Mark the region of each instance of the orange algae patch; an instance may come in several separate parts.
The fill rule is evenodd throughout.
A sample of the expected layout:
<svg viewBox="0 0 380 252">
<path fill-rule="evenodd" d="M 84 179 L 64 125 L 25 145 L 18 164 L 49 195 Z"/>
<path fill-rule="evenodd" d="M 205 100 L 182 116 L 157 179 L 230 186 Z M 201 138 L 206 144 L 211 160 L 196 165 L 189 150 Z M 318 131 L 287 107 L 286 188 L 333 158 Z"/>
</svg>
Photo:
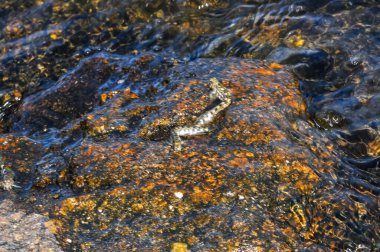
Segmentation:
<svg viewBox="0 0 380 252">
<path fill-rule="evenodd" d="M 60 208 L 59 213 L 64 216 L 66 216 L 70 213 L 72 212 L 83 211 L 90 212 L 94 211 L 94 210 L 96 206 L 96 201 L 92 199 L 88 196 L 87 195 L 85 196 L 81 196 L 74 198 L 69 198 L 63 201 Z"/>
<path fill-rule="evenodd" d="M 303 39 L 302 35 L 298 34 L 296 35 L 290 36 L 290 37 L 286 39 L 286 41 L 289 46 L 291 45 L 295 47 L 300 47 L 304 46 L 305 42 L 304 37 Z M 299 33 L 301 32 L 299 31 L 298 31 Z"/>
<path fill-rule="evenodd" d="M 236 125 L 229 128 L 225 128 L 219 133 L 217 137 L 219 140 L 223 140 L 227 139 L 233 141 L 241 141 L 248 145 L 256 142 L 259 143 L 268 143 L 272 141 L 277 141 L 281 140 L 286 137 L 284 133 L 276 129 L 263 126 L 256 124 L 254 124 L 249 127 L 244 124 L 242 125 Z"/>
<path fill-rule="evenodd" d="M 119 93 L 118 91 L 109 91 L 111 92 L 101 94 L 100 97 L 101 102 L 103 103 L 109 99 L 113 97 Z"/>
<path fill-rule="evenodd" d="M 18 90 L 14 90 L 14 96 L 19 99 L 23 98 L 22 97 L 22 93 Z"/>
<path fill-rule="evenodd" d="M 296 188 L 304 195 L 308 194 L 313 191 L 314 187 L 314 185 L 310 183 L 307 183 L 307 181 L 297 181 L 295 185 Z"/>
<path fill-rule="evenodd" d="M 275 69 L 282 69 L 284 66 L 280 64 L 276 63 L 271 63 L 269 66 L 270 68 Z"/>
<path fill-rule="evenodd" d="M 127 155 L 131 155 L 135 154 L 135 151 L 132 147 L 131 149 L 131 144 L 122 144 L 117 148 L 116 153 L 117 155 L 118 153 L 122 155 L 122 156 Z"/>
<path fill-rule="evenodd" d="M 254 73 L 262 75 L 274 75 L 274 72 L 270 70 L 266 69 L 258 68 L 260 69 L 256 69 L 252 70 Z"/>
<path fill-rule="evenodd" d="M 35 4 L 39 6 L 43 4 L 44 4 L 45 1 L 43 0 L 35 0 Z"/>
<path fill-rule="evenodd" d="M 221 182 L 222 183 L 219 178 L 219 175 L 218 178 L 215 177 L 211 174 L 210 173 L 206 173 L 205 175 L 206 177 L 205 182 L 206 182 L 208 186 L 205 187 L 210 188 L 208 187 L 212 188 L 215 187 L 220 186 Z"/>
<path fill-rule="evenodd" d="M 209 203 L 212 199 L 213 198 L 213 194 L 211 191 L 205 190 L 201 190 L 197 185 L 195 188 L 194 186 L 193 192 L 191 195 L 192 202 L 196 204 L 202 203 L 205 204 Z"/>
<path fill-rule="evenodd" d="M 150 54 L 146 54 L 142 55 L 137 59 L 135 63 L 137 64 L 142 65 L 152 62 L 154 60 L 154 56 Z"/>
<path fill-rule="evenodd" d="M 117 188 L 116 188 L 111 191 L 105 194 L 107 195 L 104 196 L 108 197 L 112 197 L 116 198 L 125 197 L 125 195 L 131 194 L 130 193 L 127 189 L 123 188 L 119 188 L 121 187 Z"/>
<path fill-rule="evenodd" d="M 283 29 L 282 25 L 272 25 L 274 26 L 265 27 L 267 26 L 262 26 L 260 27 L 260 31 L 257 35 L 256 33 L 249 36 L 245 36 L 244 40 L 249 43 L 253 45 L 259 44 L 257 45 L 269 44 L 274 47 L 278 47 L 277 46 L 280 42 L 280 33 Z"/>
<path fill-rule="evenodd" d="M 248 151 L 243 149 L 238 149 L 240 150 L 234 150 L 233 153 L 235 156 L 240 157 L 254 157 L 254 153 Z"/>
<path fill-rule="evenodd" d="M 308 178 L 308 181 L 319 181 L 319 176 L 317 176 L 310 166 L 308 166 L 299 162 L 300 161 L 294 161 L 292 164 L 293 168 L 294 168 L 301 173 L 306 174 Z"/>
<path fill-rule="evenodd" d="M 249 145 L 256 142 L 267 143 L 272 141 L 272 140 L 277 140 L 281 139 L 279 137 L 276 139 L 274 137 L 274 135 L 270 135 L 259 133 L 260 134 L 255 134 L 250 137 L 246 138 L 244 142 L 245 144 Z"/>
<path fill-rule="evenodd" d="M 190 22 L 186 21 L 187 22 L 183 22 L 181 26 L 181 28 L 184 30 L 192 28 L 191 27 Z"/>
<path fill-rule="evenodd" d="M 108 98 L 108 95 L 104 93 L 102 95 L 101 93 L 100 99 L 103 104 Z"/>
<path fill-rule="evenodd" d="M 190 80 L 189 83 L 191 85 L 196 85 L 201 83 L 200 80 Z"/>
<path fill-rule="evenodd" d="M 178 243 L 173 243 L 171 247 L 171 252 L 188 252 L 187 245 L 188 244 L 184 243 L 176 242 Z"/>
<path fill-rule="evenodd" d="M 249 92 L 250 88 L 251 87 L 247 86 L 242 85 L 242 83 L 238 81 L 231 83 L 232 82 L 228 82 L 225 84 L 224 85 L 225 81 L 223 81 L 223 85 L 229 88 L 231 88 L 230 89 L 232 96 L 234 99 L 244 97 L 247 92 Z"/>
<path fill-rule="evenodd" d="M 249 162 L 247 158 L 242 158 L 236 157 L 238 158 L 234 158 L 234 159 L 229 161 L 230 164 L 237 167 L 242 167 L 246 165 L 247 165 L 248 161 Z"/>
<path fill-rule="evenodd" d="M 313 190 L 314 188 L 315 183 L 319 181 L 320 179 L 312 169 L 308 166 L 299 162 L 300 161 L 295 161 L 288 165 L 280 165 L 279 172 L 279 174 L 284 182 L 287 182 L 296 181 L 294 185 L 301 193 L 306 194 Z"/>
<path fill-rule="evenodd" d="M 380 154 L 380 137 L 379 135 L 376 139 L 368 144 L 368 149 L 367 151 L 369 155 L 374 156 L 379 156 Z"/>
<path fill-rule="evenodd" d="M 142 212 L 144 209 L 144 205 L 140 203 L 134 203 L 136 204 L 132 204 L 131 207 L 132 211 L 135 212 Z"/>
<path fill-rule="evenodd" d="M 5 103 L 13 98 L 18 101 L 19 100 L 22 98 L 22 94 L 19 90 L 15 89 L 17 90 L 14 90 L 10 92 L 5 94 L 2 98 L 2 102 Z"/>
<path fill-rule="evenodd" d="M 53 183 L 51 179 L 50 178 L 46 176 L 42 176 L 41 179 L 38 180 L 35 184 L 35 186 L 43 188 L 48 186 L 49 185 Z"/>
<path fill-rule="evenodd" d="M 53 40 L 55 40 L 59 39 L 61 32 L 60 30 L 55 30 L 57 31 L 52 31 L 54 32 L 50 33 L 50 38 Z"/>
<path fill-rule="evenodd" d="M 267 96 L 256 96 L 255 99 L 255 101 L 253 101 L 253 105 L 256 107 L 269 107 L 273 101 L 273 99 L 271 97 Z"/>
<path fill-rule="evenodd" d="M 304 102 L 300 100 L 296 99 L 294 99 L 294 96 L 289 95 L 282 98 L 282 102 L 294 109 L 300 114 L 302 114 L 306 112 L 306 106 Z"/>
<path fill-rule="evenodd" d="M 139 98 L 139 96 L 131 91 L 130 88 L 126 88 L 123 93 L 124 96 L 127 100 L 131 99 L 135 99 Z"/>
<path fill-rule="evenodd" d="M 155 186 L 155 183 L 151 182 L 149 182 L 145 185 L 146 186 L 141 188 L 141 189 L 143 192 L 147 192 L 150 191 L 155 188 L 156 184 Z"/>
<path fill-rule="evenodd" d="M 121 91 L 109 91 L 111 92 L 101 94 L 100 96 L 100 100 L 102 104 L 103 103 L 115 96 L 121 93 Z M 139 98 L 139 96 L 131 91 L 130 88 L 126 88 L 123 92 L 123 95 L 126 100 L 135 99 Z"/>
<path fill-rule="evenodd" d="M 263 224 L 262 229 L 265 231 L 274 232 L 276 227 L 275 226 L 273 222 L 271 220 L 267 219 L 266 219 Z"/>
<path fill-rule="evenodd" d="M 305 41 L 306 40 L 302 39 L 302 37 L 297 37 L 295 42 L 294 43 L 295 46 L 298 47 L 302 47 L 304 45 Z"/>
</svg>

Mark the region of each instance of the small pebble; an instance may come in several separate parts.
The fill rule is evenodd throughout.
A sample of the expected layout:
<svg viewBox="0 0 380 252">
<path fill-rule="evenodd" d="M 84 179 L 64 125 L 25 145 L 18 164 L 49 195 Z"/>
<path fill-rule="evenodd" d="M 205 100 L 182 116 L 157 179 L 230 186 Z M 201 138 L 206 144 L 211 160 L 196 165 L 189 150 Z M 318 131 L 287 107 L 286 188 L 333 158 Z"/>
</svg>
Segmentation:
<svg viewBox="0 0 380 252">
<path fill-rule="evenodd" d="M 174 193 L 175 197 L 176 197 L 180 199 L 184 198 L 183 197 L 183 193 L 181 192 L 176 192 Z"/>
<path fill-rule="evenodd" d="M 226 196 L 230 197 L 234 197 L 232 196 L 236 195 L 232 192 L 230 191 L 226 193 Z"/>
</svg>

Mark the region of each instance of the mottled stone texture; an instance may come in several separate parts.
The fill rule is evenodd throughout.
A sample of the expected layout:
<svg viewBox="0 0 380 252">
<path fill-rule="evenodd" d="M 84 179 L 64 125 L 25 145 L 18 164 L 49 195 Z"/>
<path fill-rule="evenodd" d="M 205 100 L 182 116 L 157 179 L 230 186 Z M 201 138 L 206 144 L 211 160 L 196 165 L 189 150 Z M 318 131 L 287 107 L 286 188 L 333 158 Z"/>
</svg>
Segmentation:
<svg viewBox="0 0 380 252">
<path fill-rule="evenodd" d="M 3 252 L 14 251 L 27 252 L 32 251 L 55 252 L 62 251 L 58 244 L 58 243 L 53 234 L 48 228 L 49 227 L 48 218 L 37 213 L 28 214 L 21 210 L 15 210 L 16 207 L 11 200 L 5 200 L 0 203 L 0 251 Z"/>
<path fill-rule="evenodd" d="M 249 251 L 270 249 L 279 251 L 308 250 L 337 250 L 353 247 L 352 242 L 370 248 L 376 237 L 376 197 L 372 195 L 373 188 L 361 186 L 351 188 L 344 184 L 344 175 L 340 174 L 337 164 L 339 160 L 337 148 L 309 121 L 305 104 L 293 75 L 282 65 L 239 59 L 201 59 L 188 63 L 175 64 L 151 54 L 141 55 L 133 59 L 105 54 L 98 54 L 82 63 L 65 77 L 59 80 L 59 85 L 35 95 L 39 99 L 26 99 L 19 109 L 19 116 L 8 122 L 16 132 L 38 132 L 28 138 L 9 134 L 1 138 L 4 163 L 16 171 L 15 182 L 19 181 L 24 191 L 22 198 L 37 211 L 48 214 L 51 218 L 50 227 L 55 233 L 62 247 L 67 250 L 102 251 L 166 251 L 174 247 L 186 247 L 193 251 Z M 231 92 L 232 102 L 210 125 L 211 133 L 182 139 L 182 151 L 174 152 L 170 136 L 174 127 L 193 125 L 197 118 L 215 105 L 210 99 L 209 78 L 216 78 Z M 106 70 L 105 84 L 92 82 L 98 68 Z M 60 121 L 48 123 L 47 117 L 57 108 L 68 113 L 59 113 Z M 77 89 L 92 96 L 79 101 L 75 94 Z M 76 110 L 78 103 L 87 105 Z M 49 130 L 44 132 L 46 122 Z M 50 95 L 43 100 L 43 94 Z"/>
</svg>

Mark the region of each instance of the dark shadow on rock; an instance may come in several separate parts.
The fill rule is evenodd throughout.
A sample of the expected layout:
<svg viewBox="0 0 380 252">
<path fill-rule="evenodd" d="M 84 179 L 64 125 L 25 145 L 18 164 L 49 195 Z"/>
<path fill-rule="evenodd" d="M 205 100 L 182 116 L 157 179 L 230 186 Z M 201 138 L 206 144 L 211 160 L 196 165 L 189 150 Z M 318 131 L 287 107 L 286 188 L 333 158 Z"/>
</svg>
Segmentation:
<svg viewBox="0 0 380 252">
<path fill-rule="evenodd" d="M 81 64 L 75 69 L 61 78 L 56 85 L 46 90 L 40 92 L 25 99 L 18 111 L 12 130 L 14 132 L 29 132 L 42 131 L 51 128 L 61 128 L 71 121 L 90 111 L 99 102 L 99 98 L 96 94 L 99 86 L 105 82 L 109 77 L 112 71 L 111 66 L 107 60 L 101 57 L 95 57 L 87 60 Z"/>
</svg>

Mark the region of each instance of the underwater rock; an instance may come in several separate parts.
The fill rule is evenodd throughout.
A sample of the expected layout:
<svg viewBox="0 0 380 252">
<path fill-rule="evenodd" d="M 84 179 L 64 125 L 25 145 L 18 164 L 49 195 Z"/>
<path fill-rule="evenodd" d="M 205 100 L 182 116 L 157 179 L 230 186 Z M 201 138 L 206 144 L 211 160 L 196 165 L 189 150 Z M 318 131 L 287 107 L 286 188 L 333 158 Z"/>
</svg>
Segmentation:
<svg viewBox="0 0 380 252">
<path fill-rule="evenodd" d="M 32 187 L 34 172 L 35 174 L 35 165 L 46 151 L 46 149 L 37 142 L 27 137 L 11 135 L 13 134 L 8 135 L 0 135 L 0 152 L 1 154 L 0 159 L 5 169 L 6 169 L 13 173 L 14 178 L 14 189 L 20 188 L 25 189 L 29 189 Z"/>
<path fill-rule="evenodd" d="M 64 250 L 170 250 L 174 244 L 186 244 L 189 250 L 278 249 L 277 250 L 354 248 L 358 244 L 371 248 L 375 233 L 376 186 L 350 180 L 345 172 L 350 170 L 346 163 L 339 166 L 339 149 L 308 118 L 307 110 L 297 82 L 289 69 L 280 64 L 238 59 L 200 59 L 186 63 L 171 63 L 154 54 L 142 54 L 132 58 L 99 53 L 86 60 L 58 81 L 58 85 L 42 91 L 22 101 L 13 123 L 14 133 L 2 134 L 2 154 L 5 164 L 15 173 L 14 180 L 21 188 L 23 202 L 35 210 L 51 216 L 50 225 Z M 172 132 L 179 128 L 188 129 L 200 123 L 208 129 L 203 135 L 180 136 L 181 149 L 173 148 Z M 219 112 L 208 119 L 209 112 L 215 109 Z M 217 79 L 218 89 L 213 88 L 212 83 L 213 78 Z M 59 114 L 59 121 L 51 119 L 51 114 Z M 15 136 L 21 132 L 30 137 Z M 351 223 L 359 223 L 353 230 Z M 80 99 L 78 94 L 89 94 Z M 362 178 L 367 179 L 363 169 Z M 7 193 L 0 192 L 1 198 Z"/>
<path fill-rule="evenodd" d="M 376 198 L 369 194 L 358 199 L 357 190 L 373 190 L 360 184 L 347 182 L 338 167 L 338 150 L 331 141 L 308 120 L 306 106 L 299 90 L 298 83 L 287 68 L 278 64 L 230 58 L 226 59 L 202 59 L 177 65 L 168 71 L 161 72 L 161 81 L 154 84 L 157 92 L 141 92 L 141 87 L 152 88 L 151 78 L 115 79 L 114 91 L 108 94 L 89 111 L 78 117 L 68 114 L 68 122 L 54 137 L 73 140 L 54 145 L 54 152 L 61 155 L 45 155 L 35 162 L 36 172 L 31 203 L 40 211 L 50 213 L 57 238 L 64 249 L 91 250 L 170 250 L 173 244 L 187 244 L 188 250 L 275 249 L 282 250 L 355 248 L 355 244 L 372 247 Z M 210 78 L 216 78 L 231 95 L 231 103 L 208 126 L 210 133 L 181 138 L 182 151 L 174 151 L 170 135 L 175 128 L 195 125 L 201 116 L 221 102 L 211 99 Z M 21 111 L 28 107 L 31 114 L 51 109 L 50 103 L 36 103 L 40 106 L 21 106 Z M 82 76 L 74 71 L 70 76 L 70 83 L 75 83 Z M 75 107 L 76 101 L 68 99 L 64 101 L 65 107 Z M 121 59 L 112 63 L 117 68 L 126 63 Z M 139 76 L 143 66 L 133 69 L 134 76 Z M 354 230 L 350 227 L 352 222 L 359 223 Z M 342 192 L 353 197 L 341 197 Z M 45 142 L 52 136 L 47 132 Z M 356 215 L 347 215 L 350 211 Z M 45 139 L 41 132 L 40 139 Z"/>
<path fill-rule="evenodd" d="M 24 211 L 20 210 L 15 210 L 16 208 L 15 204 L 10 200 L 5 200 L 0 203 L 0 251 L 62 251 L 58 244 L 58 243 L 51 230 L 49 230 L 49 225 L 48 218 L 37 213 L 28 214 Z"/>
<path fill-rule="evenodd" d="M 54 86 L 46 90 L 30 96 L 24 100 L 18 112 L 19 122 L 13 126 L 13 131 L 43 131 L 53 127 L 60 128 L 72 120 L 91 110 L 94 106 L 99 101 L 96 95 L 98 86 L 110 77 L 111 67 L 103 58 L 93 58 L 82 63 L 74 73 L 67 75 L 63 78 Z"/>
<path fill-rule="evenodd" d="M 283 47 L 279 47 L 272 52 L 268 57 L 269 59 L 282 64 L 293 65 L 293 70 L 297 76 L 301 79 L 322 79 L 326 74 L 330 69 L 331 71 L 333 61 L 330 55 L 326 52 L 320 49 L 288 48 Z"/>
</svg>

